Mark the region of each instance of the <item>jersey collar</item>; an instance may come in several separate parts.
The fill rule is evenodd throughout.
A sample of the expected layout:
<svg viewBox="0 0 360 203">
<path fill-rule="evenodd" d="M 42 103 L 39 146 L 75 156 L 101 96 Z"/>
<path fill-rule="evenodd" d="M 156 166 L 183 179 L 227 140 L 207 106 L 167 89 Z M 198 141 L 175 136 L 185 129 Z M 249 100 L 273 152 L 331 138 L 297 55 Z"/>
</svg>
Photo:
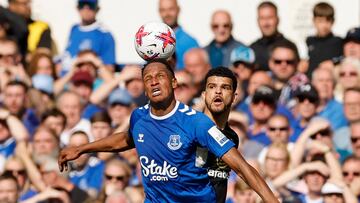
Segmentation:
<svg viewBox="0 0 360 203">
<path fill-rule="evenodd" d="M 172 116 L 177 110 L 180 103 L 179 101 L 176 101 L 176 104 L 172 111 L 167 114 L 163 116 L 157 116 L 151 113 L 151 106 L 149 110 L 149 111 L 151 118 L 155 119 L 156 120 L 164 120 Z"/>
</svg>

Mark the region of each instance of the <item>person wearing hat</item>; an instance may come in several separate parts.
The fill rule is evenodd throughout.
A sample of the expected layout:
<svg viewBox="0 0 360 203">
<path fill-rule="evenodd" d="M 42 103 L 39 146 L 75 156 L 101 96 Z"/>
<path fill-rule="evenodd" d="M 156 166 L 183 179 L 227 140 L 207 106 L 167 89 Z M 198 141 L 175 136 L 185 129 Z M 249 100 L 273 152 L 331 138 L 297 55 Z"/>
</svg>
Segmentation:
<svg viewBox="0 0 360 203">
<path fill-rule="evenodd" d="M 277 100 L 274 89 L 269 86 L 259 86 L 256 90 L 252 98 L 250 106 L 250 112 L 253 118 L 253 122 L 249 128 L 249 139 L 257 141 L 267 146 L 271 143 L 270 139 L 266 135 L 266 124 L 269 118 L 274 114 L 276 110 Z"/>
<path fill-rule="evenodd" d="M 62 64 L 63 68 L 62 73 L 63 75 L 71 69 L 71 65 L 74 59 L 78 53 L 82 50 L 90 50 L 94 51 L 109 68 L 113 68 L 113 65 L 116 63 L 115 58 L 115 41 L 112 35 L 109 30 L 104 27 L 101 23 L 97 21 L 96 17 L 100 9 L 98 0 L 78 0 L 77 7 L 80 16 L 81 22 L 73 26 L 71 30 L 68 43 L 65 51 L 62 58 Z"/>
<path fill-rule="evenodd" d="M 76 72 L 75 73 L 71 79 L 70 85 L 69 89 L 74 92 L 78 94 L 81 98 L 83 103 L 85 104 L 84 108 L 82 112 L 82 118 L 90 119 L 94 113 L 98 112 L 103 110 L 103 109 L 96 105 L 91 103 L 90 101 L 90 97 L 93 91 L 92 89 L 95 78 L 91 75 L 89 71 L 82 71 L 80 70 Z"/>
<path fill-rule="evenodd" d="M 329 179 L 323 186 L 321 190 L 321 193 L 323 197 L 323 202 L 326 203 L 356 203 L 358 202 L 355 196 L 351 191 L 347 185 L 342 181 L 341 181 L 334 179 Z"/>
<path fill-rule="evenodd" d="M 304 129 L 307 127 L 310 122 L 310 121 L 317 113 L 316 111 L 319 104 L 319 96 L 317 91 L 315 87 L 309 83 L 304 85 L 299 86 L 295 92 L 294 91 L 294 96 L 296 100 L 296 103 L 294 109 L 296 116 L 293 135 L 290 137 L 290 141 L 291 141 L 295 142 Z"/>
<path fill-rule="evenodd" d="M 254 51 L 250 48 L 246 46 L 241 45 L 233 50 L 231 53 L 230 60 L 232 65 L 231 69 L 235 74 L 240 81 L 243 88 L 243 89 L 247 89 L 248 84 L 250 77 L 253 72 L 255 68 L 255 63 L 254 65 L 255 59 L 255 55 Z"/>
<path fill-rule="evenodd" d="M 107 110 L 112 122 L 112 127 L 127 126 L 129 123 L 130 115 L 135 105 L 132 97 L 129 93 L 125 88 L 118 88 L 114 90 L 113 90 L 109 96 L 108 99 L 108 105 Z"/>
<path fill-rule="evenodd" d="M 345 57 L 352 57 L 358 59 L 360 59 L 360 27 L 356 28 L 353 28 L 348 31 L 344 40 L 343 51 Z"/>
</svg>

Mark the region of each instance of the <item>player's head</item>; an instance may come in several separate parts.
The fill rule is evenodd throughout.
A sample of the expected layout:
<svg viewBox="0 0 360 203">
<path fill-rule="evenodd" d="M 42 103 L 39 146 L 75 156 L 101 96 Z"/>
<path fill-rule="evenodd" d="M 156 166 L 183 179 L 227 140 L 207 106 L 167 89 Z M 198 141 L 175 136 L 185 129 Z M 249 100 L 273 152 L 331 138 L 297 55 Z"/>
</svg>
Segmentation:
<svg viewBox="0 0 360 203">
<path fill-rule="evenodd" d="M 154 59 L 145 64 L 142 70 L 142 76 L 144 84 L 146 97 L 147 96 L 152 104 L 161 103 L 175 99 L 174 94 L 174 90 L 177 86 L 177 82 L 174 76 L 174 72 L 170 64 L 166 60 L 162 59 Z"/>
<path fill-rule="evenodd" d="M 213 113 L 221 113 L 225 111 L 230 110 L 232 102 L 234 101 L 236 88 L 237 86 L 237 81 L 236 77 L 231 70 L 225 67 L 218 67 L 214 69 L 211 69 L 207 74 L 205 78 L 206 84 L 204 93 L 206 107 Z"/>
</svg>

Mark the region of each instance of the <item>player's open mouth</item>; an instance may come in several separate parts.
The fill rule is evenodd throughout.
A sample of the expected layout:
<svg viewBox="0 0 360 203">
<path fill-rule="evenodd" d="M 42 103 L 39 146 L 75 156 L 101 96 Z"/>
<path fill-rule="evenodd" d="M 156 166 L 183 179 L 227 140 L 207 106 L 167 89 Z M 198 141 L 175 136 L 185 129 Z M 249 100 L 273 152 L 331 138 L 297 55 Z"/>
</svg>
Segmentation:
<svg viewBox="0 0 360 203">
<path fill-rule="evenodd" d="M 161 94 L 161 92 L 159 88 L 154 88 L 152 91 L 152 96 L 157 96 Z"/>
<path fill-rule="evenodd" d="M 223 103 L 223 100 L 219 97 L 218 97 L 213 100 L 214 104 L 218 105 Z"/>
</svg>

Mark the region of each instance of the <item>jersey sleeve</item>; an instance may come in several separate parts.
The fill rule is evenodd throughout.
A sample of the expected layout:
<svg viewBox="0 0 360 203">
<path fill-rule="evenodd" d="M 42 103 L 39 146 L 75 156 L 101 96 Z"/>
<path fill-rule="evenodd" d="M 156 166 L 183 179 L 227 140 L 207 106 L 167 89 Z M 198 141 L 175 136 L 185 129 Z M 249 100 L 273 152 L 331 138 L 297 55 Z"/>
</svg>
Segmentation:
<svg viewBox="0 0 360 203">
<path fill-rule="evenodd" d="M 224 135 L 216 126 L 213 122 L 204 115 L 205 116 L 200 119 L 196 119 L 200 122 L 195 125 L 195 127 L 196 139 L 201 146 L 206 147 L 214 154 L 218 157 L 221 157 L 234 146 L 236 145 Z"/>
</svg>

